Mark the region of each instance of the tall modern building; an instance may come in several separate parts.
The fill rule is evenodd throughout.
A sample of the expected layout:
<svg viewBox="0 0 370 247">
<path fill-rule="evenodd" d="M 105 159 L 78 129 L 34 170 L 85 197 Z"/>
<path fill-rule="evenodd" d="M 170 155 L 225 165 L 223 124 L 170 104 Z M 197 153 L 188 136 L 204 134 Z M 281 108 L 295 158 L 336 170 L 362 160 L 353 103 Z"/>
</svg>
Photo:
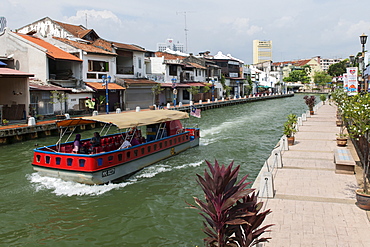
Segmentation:
<svg viewBox="0 0 370 247">
<path fill-rule="evenodd" d="M 176 43 L 172 40 L 174 39 L 167 39 L 165 43 L 158 43 L 157 46 L 157 50 L 161 52 L 165 51 L 167 48 L 171 50 L 176 51 L 184 52 L 185 50 L 185 48 L 183 44 L 178 42 Z"/>
<path fill-rule="evenodd" d="M 267 41 L 253 40 L 253 64 L 256 64 L 267 61 L 271 61 L 272 59 L 272 41 Z"/>
<path fill-rule="evenodd" d="M 4 30 L 7 25 L 6 18 L 4 17 L 0 17 L 0 33 L 4 31 Z"/>
</svg>

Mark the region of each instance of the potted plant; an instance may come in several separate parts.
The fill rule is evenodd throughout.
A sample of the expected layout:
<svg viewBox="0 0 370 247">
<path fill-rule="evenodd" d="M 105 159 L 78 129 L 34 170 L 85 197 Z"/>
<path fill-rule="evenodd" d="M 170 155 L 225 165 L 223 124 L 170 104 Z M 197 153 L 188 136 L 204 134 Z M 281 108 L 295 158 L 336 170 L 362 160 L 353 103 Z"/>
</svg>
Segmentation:
<svg viewBox="0 0 370 247">
<path fill-rule="evenodd" d="M 103 111 L 105 110 L 106 98 L 105 96 L 101 95 L 100 95 L 97 100 L 98 106 L 99 111 Z"/>
<path fill-rule="evenodd" d="M 342 147 L 347 145 L 347 140 L 348 134 L 346 133 L 344 133 L 344 127 L 345 126 L 341 125 L 340 132 L 341 133 L 337 134 L 336 143 L 337 141 L 337 146 L 341 146 Z"/>
<path fill-rule="evenodd" d="M 369 185 L 369 150 L 370 142 L 369 144 L 370 136 L 370 94 L 359 94 L 350 97 L 346 97 L 341 107 L 342 112 L 342 116 L 345 121 L 349 135 L 351 138 L 356 149 L 361 162 L 363 172 L 362 177 L 363 181 L 363 188 L 356 190 L 357 205 L 361 208 L 366 210 L 370 210 L 370 195 L 368 187 Z"/>
<path fill-rule="evenodd" d="M 305 102 L 309 109 L 310 113 L 310 115 L 314 115 L 314 113 L 313 108 L 316 102 L 316 97 L 314 96 L 306 96 L 308 95 L 304 96 L 303 98 L 305 101 Z"/>
<path fill-rule="evenodd" d="M 60 115 L 56 115 L 57 119 L 65 119 L 63 106 L 68 99 L 68 96 L 66 96 L 65 92 L 60 92 L 56 90 L 50 92 L 53 94 L 49 97 L 53 100 L 49 103 L 55 104 L 59 103 L 60 105 Z"/>
<path fill-rule="evenodd" d="M 320 99 L 323 103 L 324 105 L 326 100 L 326 95 L 325 94 L 321 94 L 320 97 Z"/>
<path fill-rule="evenodd" d="M 7 119 L 3 119 L 2 122 L 3 125 L 8 125 L 9 121 Z"/>
<path fill-rule="evenodd" d="M 297 115 L 293 114 L 289 114 L 287 117 L 287 121 L 284 124 L 284 134 L 287 138 L 288 142 L 288 145 L 294 145 L 295 138 L 294 135 L 296 132 L 296 125 L 298 120 Z"/>
<path fill-rule="evenodd" d="M 264 233 L 270 231 L 267 229 L 274 224 L 261 226 L 267 215 L 272 212 L 268 209 L 263 212 L 263 203 L 258 199 L 256 194 L 253 189 L 247 187 L 251 182 L 245 182 L 248 176 L 244 176 L 239 182 L 237 182 L 240 166 L 233 169 L 233 162 L 227 166 L 220 166 L 216 160 L 214 166 L 207 161 L 209 172 L 205 169 L 203 177 L 197 173 L 197 181 L 204 193 L 204 200 L 194 197 L 197 206 L 187 203 L 191 208 L 198 209 L 201 215 L 205 220 L 203 223 L 204 227 L 203 231 L 207 236 L 204 240 L 207 246 L 219 247 L 234 246 L 251 246 L 266 242 L 271 238 L 260 236 Z"/>
</svg>

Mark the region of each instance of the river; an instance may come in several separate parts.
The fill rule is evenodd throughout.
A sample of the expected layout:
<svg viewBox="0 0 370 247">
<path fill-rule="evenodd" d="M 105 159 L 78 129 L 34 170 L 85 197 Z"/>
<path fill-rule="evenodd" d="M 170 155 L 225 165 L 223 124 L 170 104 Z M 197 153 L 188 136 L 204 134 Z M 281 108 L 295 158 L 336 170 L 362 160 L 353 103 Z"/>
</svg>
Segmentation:
<svg viewBox="0 0 370 247">
<path fill-rule="evenodd" d="M 137 173 L 122 183 L 99 186 L 91 186 L 62 181 L 54 178 L 41 177 L 32 170 L 31 162 L 35 146 L 51 145 L 56 142 L 57 137 L 48 137 L 0 147 L 0 215 L 1 219 L 0 238 L 0 246 L 94 246 L 203 246 L 202 218 L 196 210 L 188 208 L 185 201 L 194 204 L 193 196 L 203 199 L 202 192 L 195 179 L 197 174 L 203 175 L 206 166 L 204 160 L 228 164 L 232 161 L 241 166 L 240 177 L 249 174 L 249 182 L 254 180 L 265 160 L 282 135 L 283 125 L 289 112 L 300 115 L 308 109 L 302 100 L 303 95 L 298 94 L 293 97 L 255 102 L 203 111 L 200 119 L 192 117 L 184 122 L 189 126 L 199 125 L 201 129 L 201 140 L 199 146 L 146 168 Z M 93 130 L 80 133 L 84 139 L 92 136 Z"/>
</svg>

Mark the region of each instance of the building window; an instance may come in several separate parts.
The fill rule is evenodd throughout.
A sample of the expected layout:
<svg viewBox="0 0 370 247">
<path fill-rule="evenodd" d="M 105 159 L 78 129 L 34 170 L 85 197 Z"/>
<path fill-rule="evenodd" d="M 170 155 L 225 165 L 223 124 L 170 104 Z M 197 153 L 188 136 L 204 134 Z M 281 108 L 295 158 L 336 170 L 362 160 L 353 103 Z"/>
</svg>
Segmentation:
<svg viewBox="0 0 370 247">
<path fill-rule="evenodd" d="M 104 61 L 99 61 L 89 60 L 88 63 L 88 69 L 89 71 L 98 72 L 108 72 L 109 70 L 109 63 Z"/>
<path fill-rule="evenodd" d="M 141 69 L 142 67 L 142 62 L 141 58 L 138 58 L 138 68 Z"/>
</svg>

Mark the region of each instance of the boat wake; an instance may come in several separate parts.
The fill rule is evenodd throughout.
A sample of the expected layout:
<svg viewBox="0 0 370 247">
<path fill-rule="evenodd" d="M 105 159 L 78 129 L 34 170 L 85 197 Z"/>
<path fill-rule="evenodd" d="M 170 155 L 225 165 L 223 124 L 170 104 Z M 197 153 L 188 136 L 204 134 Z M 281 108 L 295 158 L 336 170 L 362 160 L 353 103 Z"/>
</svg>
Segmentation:
<svg viewBox="0 0 370 247">
<path fill-rule="evenodd" d="M 196 167 L 201 165 L 203 161 L 198 162 L 186 164 L 175 166 L 166 165 L 162 164 L 155 165 L 145 168 L 123 182 L 119 183 L 111 183 L 104 185 L 90 185 L 82 184 L 70 181 L 65 181 L 59 178 L 55 178 L 51 177 L 41 176 L 36 172 L 31 174 L 26 175 L 27 178 L 31 183 L 37 192 L 46 190 L 50 190 L 54 194 L 58 196 L 92 196 L 96 196 L 101 195 L 112 190 L 117 189 L 123 188 L 129 185 L 134 184 L 142 180 L 142 179 L 151 178 L 158 174 L 171 171 L 176 169 L 183 169 L 189 167 Z"/>
<path fill-rule="evenodd" d="M 37 192 L 44 190 L 50 190 L 58 196 L 81 196 L 85 195 L 94 196 L 103 194 L 114 189 L 122 188 L 133 183 L 129 181 L 116 184 L 111 183 L 104 185 L 90 185 L 82 184 L 70 181 L 65 181 L 59 178 L 55 178 L 43 176 L 41 176 L 37 173 L 33 173 L 28 175 L 27 174 L 27 179 L 32 183 Z"/>
</svg>

